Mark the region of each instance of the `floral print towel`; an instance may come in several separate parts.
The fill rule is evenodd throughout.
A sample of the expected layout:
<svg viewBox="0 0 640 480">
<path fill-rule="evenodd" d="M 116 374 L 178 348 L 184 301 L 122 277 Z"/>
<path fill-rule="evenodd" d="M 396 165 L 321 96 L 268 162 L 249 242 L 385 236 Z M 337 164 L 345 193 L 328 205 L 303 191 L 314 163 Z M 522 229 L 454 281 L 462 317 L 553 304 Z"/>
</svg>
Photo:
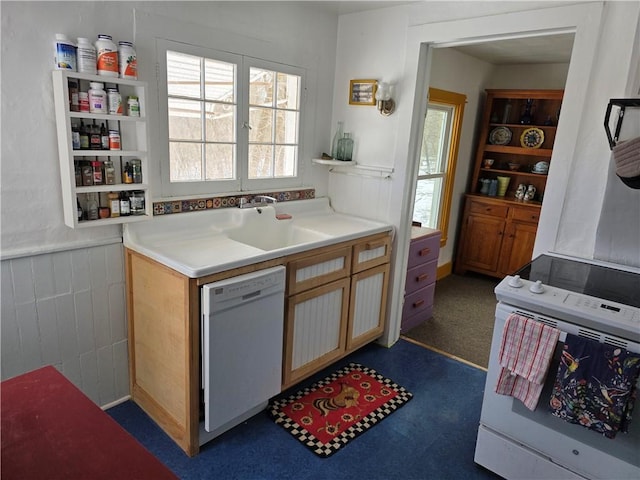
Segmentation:
<svg viewBox="0 0 640 480">
<path fill-rule="evenodd" d="M 635 387 L 640 371 L 640 356 L 618 347 L 602 344 L 596 341 L 567 334 L 550 402 L 550 409 L 552 414 L 569 422 L 579 424 L 598 432 L 609 438 L 614 438 L 618 431 L 626 432 L 635 398 Z"/>
</svg>

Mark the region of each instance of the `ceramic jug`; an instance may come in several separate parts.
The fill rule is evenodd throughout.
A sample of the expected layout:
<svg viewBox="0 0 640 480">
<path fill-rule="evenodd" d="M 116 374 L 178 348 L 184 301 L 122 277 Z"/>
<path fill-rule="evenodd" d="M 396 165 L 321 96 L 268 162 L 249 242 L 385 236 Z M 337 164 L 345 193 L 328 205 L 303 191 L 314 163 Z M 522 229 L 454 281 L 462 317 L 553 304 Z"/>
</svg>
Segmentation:
<svg viewBox="0 0 640 480">
<path fill-rule="evenodd" d="M 489 189 L 490 181 L 489 179 L 479 179 L 481 186 L 480 193 L 483 194 L 487 194 L 489 193 Z"/>
<path fill-rule="evenodd" d="M 527 188 L 527 190 L 524 197 L 525 200 L 533 200 L 534 197 L 536 192 L 536 187 L 533 185 L 529 185 Z"/>
<path fill-rule="evenodd" d="M 523 200 L 524 199 L 527 188 L 525 184 L 519 184 L 515 194 L 515 198 L 519 200 Z"/>
</svg>

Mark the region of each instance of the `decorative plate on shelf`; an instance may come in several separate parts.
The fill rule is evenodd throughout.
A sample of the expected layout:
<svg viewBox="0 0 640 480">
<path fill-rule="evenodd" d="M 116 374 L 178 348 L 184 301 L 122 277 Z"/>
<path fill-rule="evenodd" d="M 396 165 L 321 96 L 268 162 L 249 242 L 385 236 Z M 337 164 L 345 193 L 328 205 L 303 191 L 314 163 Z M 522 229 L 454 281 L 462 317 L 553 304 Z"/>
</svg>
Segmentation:
<svg viewBox="0 0 640 480">
<path fill-rule="evenodd" d="M 521 145 L 526 148 L 539 148 L 543 144 L 544 140 L 544 131 L 538 128 L 532 127 L 524 130 L 521 135 L 520 140 Z"/>
<path fill-rule="evenodd" d="M 504 126 L 500 126 L 493 129 L 490 133 L 489 138 L 489 142 L 494 145 L 505 145 L 510 143 L 512 137 L 512 133 L 510 129 Z"/>
</svg>

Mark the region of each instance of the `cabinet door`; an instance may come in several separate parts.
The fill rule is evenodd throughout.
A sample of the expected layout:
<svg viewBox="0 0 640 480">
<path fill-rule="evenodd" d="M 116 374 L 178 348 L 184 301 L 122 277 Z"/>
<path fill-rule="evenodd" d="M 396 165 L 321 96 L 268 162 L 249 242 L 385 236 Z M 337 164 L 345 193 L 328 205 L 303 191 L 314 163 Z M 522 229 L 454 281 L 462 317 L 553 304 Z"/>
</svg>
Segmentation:
<svg viewBox="0 0 640 480">
<path fill-rule="evenodd" d="M 503 232 L 505 224 L 505 220 L 501 218 L 481 215 L 467 215 L 465 222 L 463 236 L 464 239 L 460 247 L 461 251 L 459 258 L 460 267 L 463 271 L 465 268 L 480 269 L 489 272 L 497 272 L 500 255 L 500 250 L 503 238 Z"/>
<path fill-rule="evenodd" d="M 287 314 L 285 320 L 285 332 L 283 378 L 283 389 L 287 388 L 344 355 L 346 344 L 347 318 L 349 307 L 349 296 L 350 282 L 348 277 L 339 280 L 289 297 L 287 301 Z"/>
<path fill-rule="evenodd" d="M 512 222 L 506 225 L 504 242 L 502 247 L 501 258 L 501 271 L 503 275 L 510 275 L 531 261 L 537 229 L 537 225 L 528 223 Z"/>
<path fill-rule="evenodd" d="M 353 275 L 351 282 L 351 293 L 348 330 L 347 335 L 347 352 L 358 348 L 381 335 L 384 329 L 389 271 L 389 264 L 385 264 Z"/>
</svg>

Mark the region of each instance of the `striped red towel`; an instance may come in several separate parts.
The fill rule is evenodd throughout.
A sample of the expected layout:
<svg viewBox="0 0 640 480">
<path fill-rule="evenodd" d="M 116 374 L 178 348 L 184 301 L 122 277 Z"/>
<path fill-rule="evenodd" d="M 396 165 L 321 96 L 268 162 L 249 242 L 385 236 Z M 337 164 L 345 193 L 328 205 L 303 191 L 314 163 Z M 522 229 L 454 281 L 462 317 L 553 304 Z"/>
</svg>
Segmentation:
<svg viewBox="0 0 640 480">
<path fill-rule="evenodd" d="M 536 408 L 547 372 L 560 334 L 559 330 L 526 317 L 515 314 L 511 314 L 507 319 L 503 332 L 502 341 L 499 353 L 499 362 L 502 367 L 495 390 L 497 394 L 509 395 L 521 400 L 526 407 L 532 410 Z"/>
</svg>

